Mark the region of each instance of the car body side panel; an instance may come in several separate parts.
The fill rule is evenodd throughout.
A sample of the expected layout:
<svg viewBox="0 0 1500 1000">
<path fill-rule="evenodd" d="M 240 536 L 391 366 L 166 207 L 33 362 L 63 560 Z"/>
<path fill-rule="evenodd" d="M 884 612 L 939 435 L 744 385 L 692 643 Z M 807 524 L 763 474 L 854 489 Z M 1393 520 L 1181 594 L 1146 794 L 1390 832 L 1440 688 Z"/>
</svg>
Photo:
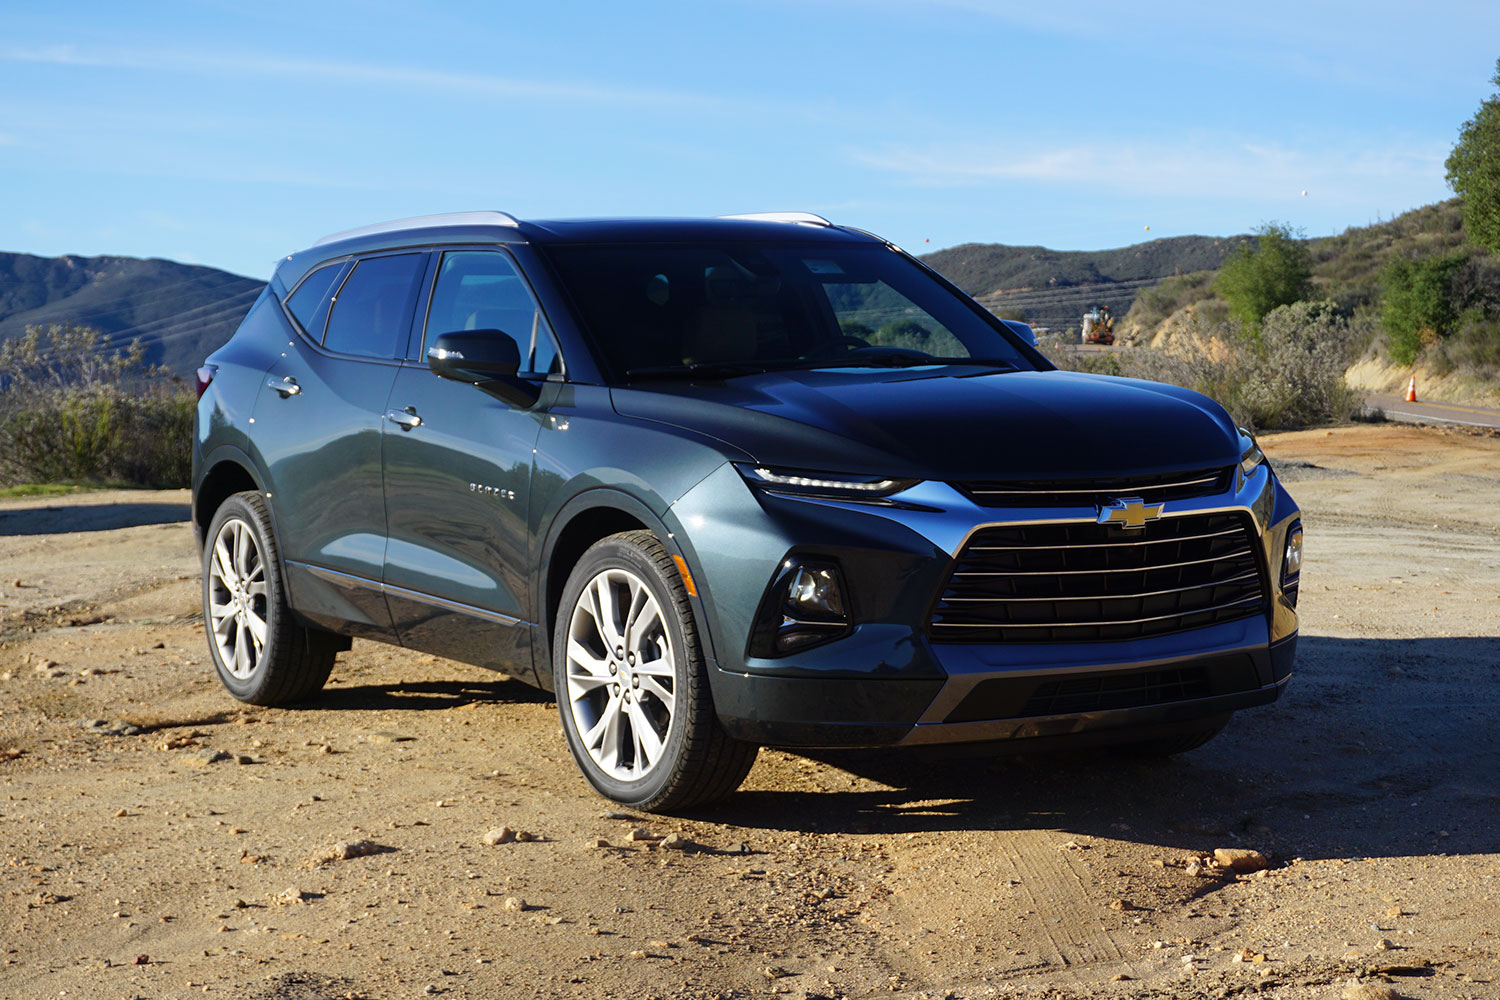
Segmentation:
<svg viewBox="0 0 1500 1000">
<path fill-rule="evenodd" d="M 403 644 L 533 680 L 530 643 L 532 565 L 527 520 L 534 447 L 545 414 L 517 408 L 471 385 L 437 377 L 425 364 L 403 365 L 390 398 L 393 408 L 411 407 L 423 422 L 409 430 L 387 421 L 383 443 L 388 538 L 383 579 L 396 628 Z M 489 614 L 475 614 L 453 606 L 466 606 Z"/>
</svg>

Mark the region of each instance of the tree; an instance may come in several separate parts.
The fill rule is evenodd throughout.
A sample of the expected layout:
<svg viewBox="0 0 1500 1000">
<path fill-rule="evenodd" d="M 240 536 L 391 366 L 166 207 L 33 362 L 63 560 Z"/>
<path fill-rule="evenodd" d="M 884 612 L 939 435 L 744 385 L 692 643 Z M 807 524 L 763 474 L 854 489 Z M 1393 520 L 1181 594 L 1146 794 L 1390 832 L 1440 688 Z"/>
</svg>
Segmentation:
<svg viewBox="0 0 1500 1000">
<path fill-rule="evenodd" d="M 1301 233 L 1282 223 L 1270 222 L 1258 228 L 1256 244 L 1243 244 L 1221 267 L 1214 288 L 1229 304 L 1230 314 L 1241 321 L 1247 331 L 1257 337 L 1261 320 L 1273 309 L 1308 298 L 1312 290 L 1310 257 Z"/>
<path fill-rule="evenodd" d="M 1381 277 L 1384 293 L 1381 305 L 1381 324 L 1389 339 L 1389 352 L 1392 360 L 1403 365 L 1410 364 L 1424 347 L 1451 333 L 1459 318 L 1460 306 L 1454 293 L 1454 281 L 1467 265 L 1467 254 L 1460 252 L 1415 259 L 1399 256 L 1390 260 Z"/>
<path fill-rule="evenodd" d="M 1446 178 L 1449 185 L 1461 198 L 1466 233 L 1471 242 L 1500 254 L 1500 93 L 1483 100 L 1476 114 L 1462 125 L 1458 141 L 1446 161 Z M 1500 89 L 1500 59 L 1492 83 Z"/>
</svg>

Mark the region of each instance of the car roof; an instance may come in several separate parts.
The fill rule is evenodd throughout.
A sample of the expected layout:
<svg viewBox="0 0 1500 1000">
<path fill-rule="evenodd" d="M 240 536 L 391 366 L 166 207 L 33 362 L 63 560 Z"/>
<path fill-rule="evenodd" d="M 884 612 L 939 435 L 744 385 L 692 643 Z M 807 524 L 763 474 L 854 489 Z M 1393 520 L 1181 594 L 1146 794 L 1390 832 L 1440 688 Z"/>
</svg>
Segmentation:
<svg viewBox="0 0 1500 1000">
<path fill-rule="evenodd" d="M 591 218 L 544 220 L 522 220 L 501 211 L 478 211 L 419 217 L 377 224 L 327 235 L 308 248 L 281 259 L 274 276 L 283 291 L 290 289 L 309 271 L 325 261 L 357 253 L 443 244 L 501 243 L 566 244 L 709 242 L 720 241 L 764 243 L 885 243 L 869 233 L 833 224 L 819 216 L 801 212 L 755 213 L 707 218 Z"/>
</svg>

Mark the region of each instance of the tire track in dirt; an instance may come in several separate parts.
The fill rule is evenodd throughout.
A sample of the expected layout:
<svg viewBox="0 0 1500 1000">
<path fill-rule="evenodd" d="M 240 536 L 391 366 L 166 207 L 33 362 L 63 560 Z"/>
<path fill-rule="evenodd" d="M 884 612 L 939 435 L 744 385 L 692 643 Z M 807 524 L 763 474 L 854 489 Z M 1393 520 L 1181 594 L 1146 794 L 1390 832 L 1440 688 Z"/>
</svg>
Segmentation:
<svg viewBox="0 0 1500 1000">
<path fill-rule="evenodd" d="M 1099 904 L 1091 899 L 1084 886 L 1090 881 L 1087 870 L 1081 871 L 1076 850 L 1057 844 L 1054 831 L 1014 831 L 1008 838 L 1009 850 L 1003 857 L 1015 871 L 1021 890 L 1030 901 L 1037 915 L 1040 931 L 1051 946 L 1053 965 L 1067 968 L 1078 979 L 1082 967 L 1102 964 L 1130 966 L 1116 932 L 1107 927 L 1098 916 Z"/>
</svg>

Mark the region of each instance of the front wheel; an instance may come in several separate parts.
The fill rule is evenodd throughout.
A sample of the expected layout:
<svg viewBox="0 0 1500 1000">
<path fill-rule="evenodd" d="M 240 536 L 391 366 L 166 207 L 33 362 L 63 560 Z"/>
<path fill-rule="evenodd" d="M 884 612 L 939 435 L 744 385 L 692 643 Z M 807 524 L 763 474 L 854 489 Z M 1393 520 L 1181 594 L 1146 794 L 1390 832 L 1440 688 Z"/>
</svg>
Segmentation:
<svg viewBox="0 0 1500 1000">
<path fill-rule="evenodd" d="M 605 797 L 634 808 L 655 811 L 679 809 L 722 798 L 738 787 L 754 763 L 758 747 L 729 738 L 717 720 L 687 588 L 667 552 L 652 533 L 640 529 L 609 536 L 589 549 L 574 568 L 564 589 L 553 639 L 553 672 L 560 714 L 569 748 L 588 782 Z"/>
<path fill-rule="evenodd" d="M 260 493 L 244 492 L 230 496 L 218 509 L 207 532 L 203 556 L 203 611 L 211 659 L 221 682 L 237 700 L 259 705 L 275 705 L 300 700 L 324 687 L 340 645 L 332 634 L 298 625 L 287 603 L 269 511 Z"/>
</svg>

